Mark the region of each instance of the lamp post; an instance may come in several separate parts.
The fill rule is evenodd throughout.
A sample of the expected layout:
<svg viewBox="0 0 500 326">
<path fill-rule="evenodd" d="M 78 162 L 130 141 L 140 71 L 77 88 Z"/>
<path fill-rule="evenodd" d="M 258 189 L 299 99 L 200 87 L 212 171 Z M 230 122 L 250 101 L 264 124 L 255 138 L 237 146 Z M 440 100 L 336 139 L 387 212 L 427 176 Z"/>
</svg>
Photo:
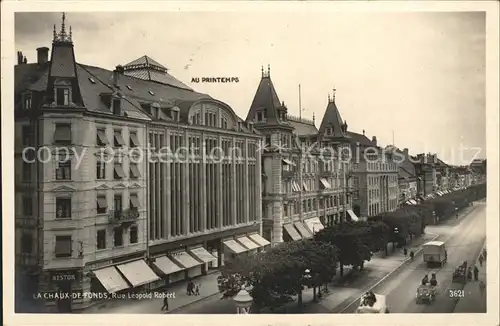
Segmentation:
<svg viewBox="0 0 500 326">
<path fill-rule="evenodd" d="M 236 308 L 237 314 L 249 314 L 250 308 L 253 302 L 253 298 L 251 296 L 245 288 L 242 288 L 238 293 L 233 299 L 236 304 Z"/>
</svg>

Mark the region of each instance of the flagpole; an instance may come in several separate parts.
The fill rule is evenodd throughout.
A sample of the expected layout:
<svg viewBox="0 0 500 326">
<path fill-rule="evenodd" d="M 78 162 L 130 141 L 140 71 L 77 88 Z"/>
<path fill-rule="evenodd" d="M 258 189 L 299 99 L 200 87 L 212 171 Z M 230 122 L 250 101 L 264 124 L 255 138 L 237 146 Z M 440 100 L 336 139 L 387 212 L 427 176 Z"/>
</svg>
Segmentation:
<svg viewBox="0 0 500 326">
<path fill-rule="evenodd" d="M 298 88 L 299 86 L 299 119 L 301 119 L 301 114 L 302 110 L 301 105 L 301 85 L 299 84 Z"/>
</svg>

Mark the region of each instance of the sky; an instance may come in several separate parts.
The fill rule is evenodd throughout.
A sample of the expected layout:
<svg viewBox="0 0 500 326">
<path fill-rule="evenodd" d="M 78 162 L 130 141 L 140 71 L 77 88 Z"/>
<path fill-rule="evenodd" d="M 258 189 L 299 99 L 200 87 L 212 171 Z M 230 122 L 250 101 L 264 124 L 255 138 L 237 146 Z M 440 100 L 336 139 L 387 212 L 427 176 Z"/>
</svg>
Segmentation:
<svg viewBox="0 0 500 326">
<path fill-rule="evenodd" d="M 123 65 L 145 54 L 167 67 L 172 75 L 197 91 L 206 93 L 230 105 L 241 118 L 245 119 L 261 77 L 261 66 L 270 66 L 270 75 L 279 97 L 288 108 L 289 114 L 299 116 L 299 83 L 301 88 L 302 117 L 311 119 L 314 115 L 319 128 L 332 88 L 336 88 L 336 103 L 350 131 L 377 137 L 380 146 L 391 145 L 409 149 L 410 153 L 433 152 L 449 164 L 466 164 L 482 149 L 476 158 L 486 157 L 485 43 L 485 14 L 481 12 L 323 12 L 307 11 L 259 12 L 244 11 L 228 12 L 104 12 L 100 13 L 66 12 L 66 23 L 72 26 L 76 62 L 112 69 L 117 65 Z M 51 46 L 53 25 L 60 29 L 61 13 L 15 13 L 15 46 L 32 62 L 36 61 L 36 47 Z M 239 83 L 191 83 L 192 77 L 238 77 Z"/>
</svg>

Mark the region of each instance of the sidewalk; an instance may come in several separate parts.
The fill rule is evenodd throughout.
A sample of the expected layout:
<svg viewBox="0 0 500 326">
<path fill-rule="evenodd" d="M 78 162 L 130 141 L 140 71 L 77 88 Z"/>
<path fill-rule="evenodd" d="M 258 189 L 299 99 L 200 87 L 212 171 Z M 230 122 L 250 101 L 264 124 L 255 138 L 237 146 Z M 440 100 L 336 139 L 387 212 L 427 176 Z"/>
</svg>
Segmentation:
<svg viewBox="0 0 500 326">
<path fill-rule="evenodd" d="M 339 271 L 328 288 L 329 293 L 316 303 L 312 302 L 313 298 L 313 289 L 307 289 L 303 291 L 303 303 L 302 313 L 314 313 L 329 312 L 335 307 L 347 300 L 354 300 L 379 280 L 402 266 L 408 258 L 403 256 L 403 248 L 397 248 L 393 253 L 392 244 L 388 244 L 388 257 L 382 252 L 374 254 L 370 261 L 365 262 L 363 271 L 351 271 L 350 267 L 344 267 L 344 277 L 340 278 Z M 175 297 L 169 300 L 169 313 L 182 313 L 183 308 L 215 296 L 222 296 L 218 291 L 217 278 L 221 273 L 217 272 L 196 278 L 196 282 L 200 284 L 200 296 L 187 296 L 186 291 L 186 283 L 182 282 L 171 286 L 168 290 L 169 293 L 175 293 Z M 164 300 L 157 298 L 139 300 L 109 300 L 84 310 L 80 313 L 87 314 L 155 314 L 162 313 L 161 308 Z M 418 249 L 422 244 L 435 238 L 435 234 L 424 234 L 407 245 L 408 253 L 412 250 L 417 254 Z M 290 313 L 297 312 L 297 302 L 295 301 L 278 308 L 275 313 Z"/>
<path fill-rule="evenodd" d="M 97 305 L 84 310 L 80 313 L 87 314 L 98 314 L 102 313 L 109 314 L 157 314 L 162 312 L 161 308 L 163 304 L 163 299 L 159 298 L 152 298 L 154 299 L 132 300 L 109 300 Z M 188 296 L 186 292 L 186 283 L 182 282 L 178 284 L 174 284 L 166 291 L 175 294 L 175 298 L 169 299 L 169 310 L 172 311 L 205 299 L 218 293 L 217 277 L 221 274 L 218 271 L 207 275 L 196 278 L 194 281 L 200 285 L 200 296 Z"/>
<path fill-rule="evenodd" d="M 487 313 L 487 298 L 486 296 L 487 290 L 482 294 L 479 285 L 479 281 L 472 281 L 465 284 L 464 289 L 464 297 L 460 298 L 455 308 L 454 313 Z M 486 261 L 483 261 L 482 267 L 477 261 L 476 264 L 479 270 L 479 280 L 487 284 L 486 265 Z"/>
</svg>

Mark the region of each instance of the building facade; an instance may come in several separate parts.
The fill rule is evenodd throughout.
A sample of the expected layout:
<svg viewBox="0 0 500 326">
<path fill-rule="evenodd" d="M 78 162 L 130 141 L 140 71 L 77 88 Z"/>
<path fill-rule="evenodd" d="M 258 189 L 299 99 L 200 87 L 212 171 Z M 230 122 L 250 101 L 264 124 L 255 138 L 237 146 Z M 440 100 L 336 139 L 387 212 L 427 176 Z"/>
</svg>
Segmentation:
<svg viewBox="0 0 500 326">
<path fill-rule="evenodd" d="M 16 278 L 16 293 L 84 293 L 96 288 L 92 271 L 107 266 L 122 266 L 129 262 L 143 265 L 147 248 L 146 209 L 146 166 L 143 161 L 130 160 L 130 149 L 146 144 L 146 125 L 149 119 L 132 100 L 121 96 L 114 88 L 95 77 L 85 66 L 76 63 L 71 33 L 66 33 L 64 15 L 60 33 L 54 32 L 50 62 L 48 58 L 49 48 L 39 48 L 37 62 L 28 64 L 26 59 L 20 60 L 15 68 L 16 86 L 15 128 L 16 144 Z M 74 299 L 50 299 L 43 301 L 50 310 L 67 312 L 85 307 L 90 300 L 80 296 Z"/>
<path fill-rule="evenodd" d="M 262 71 L 261 79 L 246 119 L 247 123 L 252 123 L 265 139 L 262 151 L 262 206 L 263 236 L 273 244 L 309 238 L 316 232 L 328 225 L 341 222 L 350 217 L 351 206 L 350 193 L 349 162 L 341 162 L 338 149 L 345 145 L 345 132 L 342 120 L 331 120 L 330 115 L 337 110 L 333 101 L 329 103 L 320 129 L 315 128 L 314 121 L 290 116 L 285 103 L 280 101 L 271 79 L 269 68 L 267 72 Z"/>
<path fill-rule="evenodd" d="M 418 197 L 425 197 L 433 194 L 437 189 L 437 175 L 435 163 L 436 161 L 436 156 L 431 154 L 419 154 L 411 159 L 414 163 L 415 169 L 418 181 Z"/>
<path fill-rule="evenodd" d="M 145 55 L 113 71 L 76 63 L 71 30 L 67 33 L 64 14 L 59 33 L 54 29 L 50 61 L 48 48 L 39 48 L 37 62 L 28 64 L 22 53 L 18 53 L 18 63 L 15 68 L 15 180 L 16 206 L 16 312 L 51 311 L 68 312 L 85 308 L 103 299 L 104 294 L 143 291 L 205 273 L 239 254 L 260 250 L 269 244 L 261 235 L 261 158 L 259 150 L 262 138 L 258 131 L 240 119 L 228 105 L 205 94 L 197 93 L 170 75 L 165 67 Z M 71 298 L 56 298 L 55 292 L 73 293 Z M 43 298 L 34 298 L 34 293 L 41 293 Z M 92 298 L 82 293 L 95 293 Z"/>
</svg>

